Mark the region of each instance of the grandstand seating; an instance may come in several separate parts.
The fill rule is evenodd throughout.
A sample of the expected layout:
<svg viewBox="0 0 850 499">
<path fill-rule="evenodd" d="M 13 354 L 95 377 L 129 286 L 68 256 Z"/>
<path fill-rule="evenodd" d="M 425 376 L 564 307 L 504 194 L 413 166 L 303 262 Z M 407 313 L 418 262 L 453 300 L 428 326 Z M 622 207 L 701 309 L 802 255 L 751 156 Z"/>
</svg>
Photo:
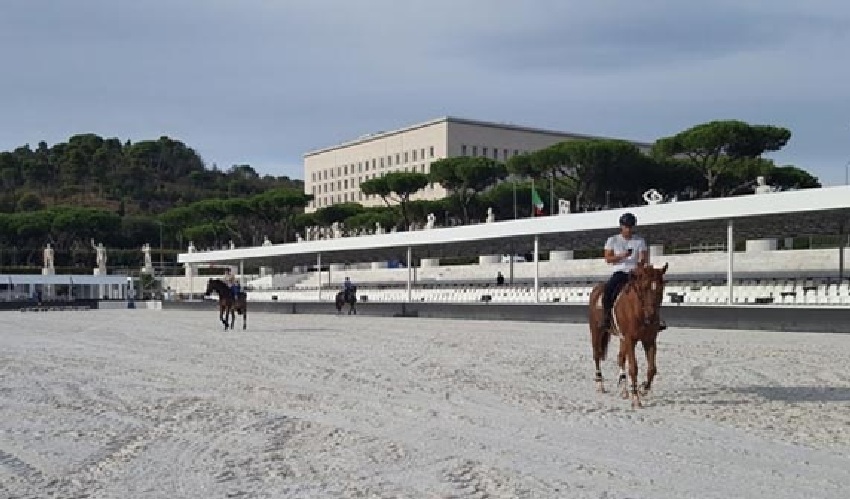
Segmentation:
<svg viewBox="0 0 850 499">
<path fill-rule="evenodd" d="M 838 249 L 800 250 L 736 252 L 734 259 L 735 285 L 733 304 L 762 304 L 787 305 L 850 306 L 850 292 L 847 279 L 838 280 Z M 510 263 L 424 267 L 413 269 L 415 278 L 411 298 L 415 302 L 479 303 L 485 301 L 492 303 L 535 303 L 533 279 L 535 263 L 514 263 L 513 285 L 495 286 L 495 276 L 499 271 L 509 280 Z M 706 252 L 682 255 L 653 256 L 654 265 L 669 264 L 664 301 L 665 306 L 726 304 L 728 300 L 726 277 L 727 254 L 723 252 Z M 563 260 L 539 262 L 540 303 L 587 304 L 592 286 L 609 276 L 610 270 L 602 259 Z M 406 302 L 408 298 L 406 286 L 408 269 L 369 268 L 369 264 L 322 273 L 322 301 L 331 301 L 347 275 L 357 285 L 359 298 L 371 302 Z M 251 280 L 245 279 L 251 301 L 269 301 L 275 297 L 280 301 L 314 302 L 318 298 L 319 273 L 312 272 L 261 277 Z M 169 284 L 178 291 L 189 283 L 175 277 Z M 196 278 L 194 292 L 202 292 L 207 278 Z"/>
</svg>

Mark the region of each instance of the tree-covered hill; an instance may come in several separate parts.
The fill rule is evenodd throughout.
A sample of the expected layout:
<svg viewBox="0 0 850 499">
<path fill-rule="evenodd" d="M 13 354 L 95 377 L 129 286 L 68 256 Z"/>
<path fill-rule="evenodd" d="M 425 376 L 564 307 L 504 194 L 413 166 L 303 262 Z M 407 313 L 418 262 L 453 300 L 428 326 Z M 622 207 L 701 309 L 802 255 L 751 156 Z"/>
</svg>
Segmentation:
<svg viewBox="0 0 850 499">
<path fill-rule="evenodd" d="M 82 134 L 71 137 L 68 141 L 49 146 L 42 141 L 33 149 L 28 144 L 0 154 L 0 213 L 32 211 L 56 205 L 69 205 L 108 209 L 120 214 L 156 214 L 172 208 L 211 198 L 229 198 L 257 195 L 270 189 L 285 188 L 303 190 L 303 182 L 285 177 L 261 176 L 249 165 L 234 166 L 226 171 L 206 167 L 197 152 L 180 141 L 165 137 L 133 143 L 115 138 L 104 138 L 94 134 Z"/>
</svg>

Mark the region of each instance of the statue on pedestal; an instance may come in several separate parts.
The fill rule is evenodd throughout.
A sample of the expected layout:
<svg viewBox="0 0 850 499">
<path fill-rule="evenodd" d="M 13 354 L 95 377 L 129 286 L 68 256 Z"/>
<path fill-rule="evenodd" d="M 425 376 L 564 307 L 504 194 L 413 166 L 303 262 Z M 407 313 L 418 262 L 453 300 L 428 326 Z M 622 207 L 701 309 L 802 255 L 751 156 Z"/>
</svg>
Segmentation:
<svg viewBox="0 0 850 499">
<path fill-rule="evenodd" d="M 264 240 L 262 244 L 264 246 L 271 246 L 272 244 L 273 243 L 269 240 L 268 236 L 264 236 Z"/>
<path fill-rule="evenodd" d="M 92 246 L 96 251 L 96 262 L 97 268 L 102 274 L 106 274 L 106 269 L 107 257 L 106 250 L 102 242 L 95 245 L 94 239 L 90 240 Z"/>
<path fill-rule="evenodd" d="M 493 223 L 495 220 L 495 216 L 492 207 L 488 207 L 487 214 L 486 223 Z"/>
<path fill-rule="evenodd" d="M 296 242 L 300 243 L 304 241 L 300 233 L 296 233 Z"/>
<path fill-rule="evenodd" d="M 194 246 L 193 241 L 189 241 L 188 252 L 189 253 L 193 253 L 196 251 L 196 247 Z"/>
<path fill-rule="evenodd" d="M 142 251 L 144 256 L 144 269 L 152 269 L 153 267 L 151 255 L 151 247 L 149 243 L 145 243 L 142 247 Z"/>
<path fill-rule="evenodd" d="M 54 251 L 52 248 L 50 243 L 47 244 L 43 251 L 43 269 L 54 270 Z"/>
<path fill-rule="evenodd" d="M 342 237 L 342 233 L 339 222 L 333 222 L 332 226 L 331 227 L 331 232 L 332 236 L 334 239 Z"/>
<path fill-rule="evenodd" d="M 427 220 L 426 229 L 433 229 L 435 225 L 436 219 L 436 215 L 435 217 L 434 213 L 429 213 L 427 217 Z"/>
<path fill-rule="evenodd" d="M 236 246 L 233 240 L 231 239 L 229 242 L 229 249 L 232 250 L 236 249 Z"/>
<path fill-rule="evenodd" d="M 764 176 L 758 176 L 756 180 L 756 186 L 754 190 L 754 194 L 765 194 L 774 192 L 779 190 L 775 188 L 766 184 L 766 180 Z"/>
<path fill-rule="evenodd" d="M 375 234 L 383 234 L 384 232 L 384 231 L 380 223 L 381 222 L 375 222 Z"/>
</svg>

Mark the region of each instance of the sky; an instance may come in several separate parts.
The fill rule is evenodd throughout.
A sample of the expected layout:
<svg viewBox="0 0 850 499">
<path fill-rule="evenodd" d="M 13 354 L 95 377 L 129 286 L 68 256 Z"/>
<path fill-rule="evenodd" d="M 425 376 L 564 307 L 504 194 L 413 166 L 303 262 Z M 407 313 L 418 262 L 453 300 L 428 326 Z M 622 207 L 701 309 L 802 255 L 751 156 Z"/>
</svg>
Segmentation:
<svg viewBox="0 0 850 499">
<path fill-rule="evenodd" d="M 850 3 L 846 0 L 700 0 L 522 0 L 0 0 L 0 151 L 45 140 L 50 145 L 82 132 L 136 141 L 167 136 L 184 141 L 201 155 L 207 165 L 249 164 L 262 173 L 302 178 L 303 153 L 381 130 L 389 130 L 447 115 L 650 142 L 710 120 L 729 119 L 788 127 L 793 135 L 786 148 L 767 157 L 811 171 L 825 185 L 843 185 L 850 154 Z"/>
</svg>

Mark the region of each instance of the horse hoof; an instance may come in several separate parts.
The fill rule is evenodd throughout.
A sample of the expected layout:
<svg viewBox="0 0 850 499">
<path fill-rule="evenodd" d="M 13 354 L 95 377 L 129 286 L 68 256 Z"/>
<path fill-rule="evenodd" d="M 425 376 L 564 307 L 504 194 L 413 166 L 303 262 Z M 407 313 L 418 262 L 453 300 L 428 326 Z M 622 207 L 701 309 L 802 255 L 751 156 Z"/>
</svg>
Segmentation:
<svg viewBox="0 0 850 499">
<path fill-rule="evenodd" d="M 602 381 L 597 381 L 596 384 L 596 391 L 599 393 L 606 393 L 606 391 L 605 389 Z"/>
</svg>

